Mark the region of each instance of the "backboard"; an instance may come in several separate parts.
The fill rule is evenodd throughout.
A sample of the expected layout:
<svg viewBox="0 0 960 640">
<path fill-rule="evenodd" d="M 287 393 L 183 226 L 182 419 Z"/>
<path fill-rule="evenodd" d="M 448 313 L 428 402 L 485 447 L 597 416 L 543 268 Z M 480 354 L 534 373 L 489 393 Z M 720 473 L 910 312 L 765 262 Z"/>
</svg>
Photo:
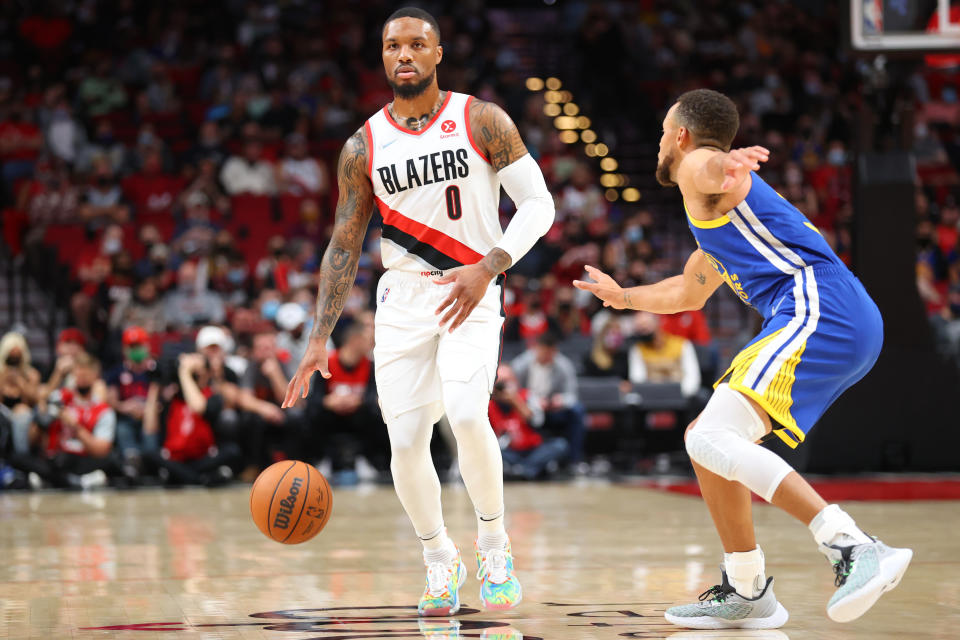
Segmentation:
<svg viewBox="0 0 960 640">
<path fill-rule="evenodd" d="M 960 52 L 960 2 L 948 0 L 850 0 L 850 22 L 851 44 L 855 50 L 869 52 Z"/>
</svg>

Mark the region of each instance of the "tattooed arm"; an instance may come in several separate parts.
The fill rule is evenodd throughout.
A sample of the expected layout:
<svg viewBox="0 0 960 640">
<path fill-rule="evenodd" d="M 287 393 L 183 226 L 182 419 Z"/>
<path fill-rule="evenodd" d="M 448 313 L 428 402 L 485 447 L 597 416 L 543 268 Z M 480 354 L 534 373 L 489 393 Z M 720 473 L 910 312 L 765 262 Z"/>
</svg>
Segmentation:
<svg viewBox="0 0 960 640">
<path fill-rule="evenodd" d="M 355 279 L 363 241 L 373 210 L 373 188 L 367 173 L 368 141 L 362 127 L 344 145 L 338 164 L 338 182 L 339 194 L 332 237 L 322 259 L 314 325 L 311 334 L 310 343 L 296 373 L 287 387 L 283 408 L 293 406 L 300 397 L 305 398 L 309 391 L 310 378 L 316 370 L 325 378 L 330 378 L 326 343 L 341 313 Z"/>
<path fill-rule="evenodd" d="M 604 302 L 604 306 L 620 309 L 630 309 L 643 310 L 661 314 L 666 314 L 702 308 L 706 301 L 724 280 L 712 266 L 703 251 L 698 249 L 689 257 L 682 274 L 652 284 L 622 289 L 610 276 L 591 266 L 586 267 L 588 274 L 596 282 L 574 281 L 574 287 L 591 292 Z"/>
<path fill-rule="evenodd" d="M 488 102 L 472 100 L 469 111 L 470 127 L 483 153 L 497 173 L 506 192 L 517 205 L 517 211 L 500 240 L 479 263 L 459 269 L 440 279 L 437 283 L 455 283 L 450 294 L 437 309 L 437 315 L 450 306 L 440 323 L 445 324 L 452 319 L 450 331 L 462 324 L 481 299 L 492 279 L 518 261 L 552 225 L 554 218 L 554 202 L 547 188 L 539 167 L 529 154 L 514 123 L 500 107 Z"/>
</svg>

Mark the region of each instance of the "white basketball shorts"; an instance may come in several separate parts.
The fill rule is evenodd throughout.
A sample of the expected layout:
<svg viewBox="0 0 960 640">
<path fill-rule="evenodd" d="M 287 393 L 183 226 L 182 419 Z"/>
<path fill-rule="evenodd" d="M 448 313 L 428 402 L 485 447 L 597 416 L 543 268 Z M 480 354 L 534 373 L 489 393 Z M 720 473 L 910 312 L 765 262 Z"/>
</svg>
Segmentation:
<svg viewBox="0 0 960 640">
<path fill-rule="evenodd" d="M 434 404 L 438 407 L 436 420 L 443 414 L 441 384 L 447 381 L 469 381 L 480 369 L 484 370 L 488 385 L 488 392 L 492 392 L 499 357 L 504 317 L 501 278 L 492 281 L 483 298 L 464 323 L 451 333 L 440 325 L 441 316 L 434 313 L 449 293 L 454 284 L 438 285 L 433 282 L 442 272 L 405 272 L 389 270 L 379 280 L 376 300 L 374 361 L 376 382 L 383 418 L 387 420 L 411 410 Z"/>
</svg>

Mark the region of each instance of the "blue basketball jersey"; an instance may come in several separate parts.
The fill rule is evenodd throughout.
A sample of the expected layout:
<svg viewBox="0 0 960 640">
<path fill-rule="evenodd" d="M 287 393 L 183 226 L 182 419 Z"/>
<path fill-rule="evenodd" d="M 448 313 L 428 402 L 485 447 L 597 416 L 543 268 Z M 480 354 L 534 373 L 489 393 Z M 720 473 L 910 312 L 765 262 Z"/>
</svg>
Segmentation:
<svg viewBox="0 0 960 640">
<path fill-rule="evenodd" d="M 740 299 L 760 312 L 765 319 L 760 333 L 738 353 L 720 381 L 757 402 L 775 423 L 773 432 L 791 447 L 797 446 L 835 398 L 870 371 L 880 352 L 883 340 L 883 324 L 881 314 L 858 279 L 846 268 L 813 225 L 757 175 L 751 173 L 752 185 L 746 198 L 724 216 L 707 222 L 687 218 L 700 249 Z"/>
<path fill-rule="evenodd" d="M 695 220 L 687 213 L 688 222 L 699 247 L 730 288 L 746 303 L 768 318 L 776 312 L 778 303 L 784 302 L 783 294 L 796 287 L 806 288 L 806 272 L 823 267 L 845 267 L 818 231 L 801 212 L 775 191 L 755 173 L 751 173 L 752 185 L 745 199 L 722 217 L 709 221 Z"/>
</svg>

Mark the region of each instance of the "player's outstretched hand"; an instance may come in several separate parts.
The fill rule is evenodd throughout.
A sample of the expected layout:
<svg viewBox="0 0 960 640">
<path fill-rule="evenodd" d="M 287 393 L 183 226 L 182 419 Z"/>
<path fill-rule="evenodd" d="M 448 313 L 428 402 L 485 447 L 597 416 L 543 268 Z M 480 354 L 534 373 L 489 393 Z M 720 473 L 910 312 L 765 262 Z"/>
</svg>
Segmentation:
<svg viewBox="0 0 960 640">
<path fill-rule="evenodd" d="M 315 371 L 319 371 L 322 377 L 328 380 L 331 376 L 328 369 L 328 357 L 325 338 L 310 338 L 307 349 L 300 363 L 296 372 L 288 385 L 282 408 L 289 408 L 295 405 L 299 399 L 306 398 L 309 392 L 311 377 Z"/>
<path fill-rule="evenodd" d="M 724 180 L 720 187 L 722 191 L 726 192 L 744 180 L 748 172 L 759 170 L 761 162 L 766 162 L 769 158 L 769 150 L 760 146 L 754 146 L 738 149 L 734 149 L 727 153 L 723 161 Z"/>
<path fill-rule="evenodd" d="M 449 332 L 452 332 L 462 324 L 481 301 L 493 277 L 488 269 L 480 263 L 459 267 L 451 270 L 442 277 L 432 280 L 437 284 L 453 284 L 449 294 L 437 308 L 434 315 L 438 315 L 450 307 L 441 319 L 440 324 L 444 327 L 450 321 Z"/>
<path fill-rule="evenodd" d="M 588 274 L 595 282 L 574 280 L 573 284 L 576 288 L 590 292 L 603 301 L 605 307 L 610 307 L 616 309 L 623 309 L 630 308 L 628 296 L 622 288 L 608 275 L 594 267 L 587 265 L 585 267 Z"/>
</svg>

